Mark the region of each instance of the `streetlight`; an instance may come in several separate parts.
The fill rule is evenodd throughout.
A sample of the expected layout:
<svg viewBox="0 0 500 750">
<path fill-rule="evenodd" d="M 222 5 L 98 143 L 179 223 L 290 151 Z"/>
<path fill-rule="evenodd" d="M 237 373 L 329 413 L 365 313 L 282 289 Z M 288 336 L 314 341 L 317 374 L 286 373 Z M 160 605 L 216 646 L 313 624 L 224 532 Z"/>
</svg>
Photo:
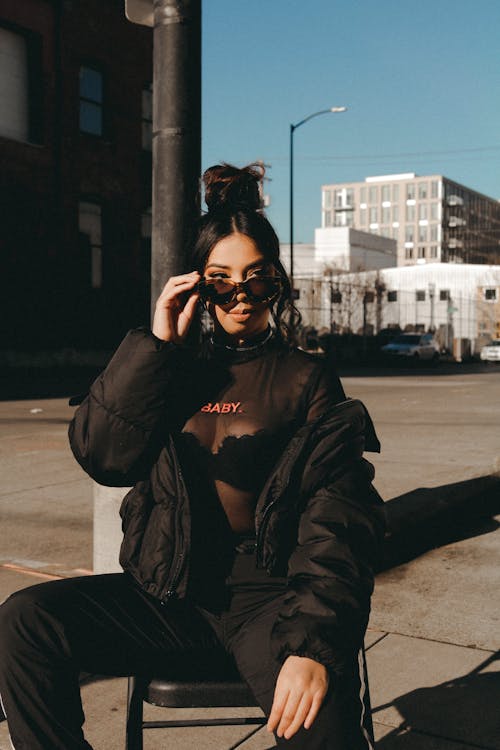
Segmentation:
<svg viewBox="0 0 500 750">
<path fill-rule="evenodd" d="M 338 106 L 318 111 L 308 116 L 295 124 L 290 124 L 290 276 L 293 294 L 293 279 L 294 275 L 293 260 L 294 239 L 293 234 L 293 150 L 293 138 L 295 130 L 313 118 L 324 114 L 345 112 L 348 108 L 344 106 Z"/>
</svg>

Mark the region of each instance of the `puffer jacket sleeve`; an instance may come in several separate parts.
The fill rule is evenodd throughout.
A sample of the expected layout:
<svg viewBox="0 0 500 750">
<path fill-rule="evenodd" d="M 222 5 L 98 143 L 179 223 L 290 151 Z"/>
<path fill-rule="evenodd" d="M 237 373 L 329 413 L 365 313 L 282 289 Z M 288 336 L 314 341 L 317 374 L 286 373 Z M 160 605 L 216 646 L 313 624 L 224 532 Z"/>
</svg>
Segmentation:
<svg viewBox="0 0 500 750">
<path fill-rule="evenodd" d="M 332 410 L 335 417 L 327 417 L 315 433 L 315 439 L 304 466 L 300 491 L 301 505 L 297 544 L 288 561 L 288 592 L 272 633 L 272 648 L 281 662 L 290 654 L 308 656 L 340 674 L 361 646 L 368 621 L 375 568 L 384 532 L 383 502 L 372 485 L 374 467 L 363 458 L 365 443 L 371 440 L 370 449 L 377 451 L 380 447 L 368 415 L 361 402 L 345 402 Z"/>
<path fill-rule="evenodd" d="M 104 371 L 91 386 L 89 393 L 77 410 L 69 427 L 70 445 L 77 460 L 87 473 L 99 483 L 111 486 L 129 486 L 147 477 L 162 444 L 162 437 L 181 420 L 183 390 L 189 390 L 188 385 L 192 356 L 186 348 L 172 343 L 159 341 L 148 329 L 135 329 L 128 333 Z"/>
</svg>

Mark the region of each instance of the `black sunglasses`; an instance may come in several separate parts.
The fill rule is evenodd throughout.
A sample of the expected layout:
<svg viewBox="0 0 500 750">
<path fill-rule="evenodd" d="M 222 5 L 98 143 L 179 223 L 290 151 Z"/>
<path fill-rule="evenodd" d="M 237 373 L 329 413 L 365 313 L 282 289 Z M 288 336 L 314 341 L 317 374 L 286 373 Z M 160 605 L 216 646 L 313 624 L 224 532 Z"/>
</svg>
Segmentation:
<svg viewBox="0 0 500 750">
<path fill-rule="evenodd" d="M 235 299 L 240 290 L 243 290 L 248 300 L 255 303 L 270 302 L 279 294 L 282 288 L 282 283 L 280 277 L 276 276 L 253 276 L 242 282 L 237 282 L 229 278 L 216 277 L 202 280 L 198 283 L 197 288 L 202 300 L 212 302 L 220 305 L 229 303 Z"/>
</svg>

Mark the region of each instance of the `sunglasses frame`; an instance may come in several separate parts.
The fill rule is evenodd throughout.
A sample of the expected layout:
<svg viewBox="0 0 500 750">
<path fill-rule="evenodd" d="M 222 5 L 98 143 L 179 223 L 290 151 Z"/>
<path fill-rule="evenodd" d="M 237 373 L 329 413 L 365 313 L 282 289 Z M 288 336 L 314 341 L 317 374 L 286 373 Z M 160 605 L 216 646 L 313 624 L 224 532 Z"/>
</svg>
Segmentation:
<svg viewBox="0 0 500 750">
<path fill-rule="evenodd" d="M 197 290 L 200 294 L 201 299 L 205 302 L 212 302 L 219 305 L 226 304 L 235 300 L 240 288 L 243 289 L 249 301 L 255 303 L 269 303 L 277 297 L 283 288 L 282 279 L 278 276 L 252 276 L 242 282 L 237 282 L 229 278 L 219 279 L 234 286 L 233 289 L 225 294 L 211 295 L 205 295 L 203 291 L 213 286 L 218 279 L 204 279 L 197 283 Z M 276 286 L 276 291 L 268 297 L 261 297 L 252 294 L 248 285 L 253 280 L 267 281 L 271 279 Z"/>
</svg>

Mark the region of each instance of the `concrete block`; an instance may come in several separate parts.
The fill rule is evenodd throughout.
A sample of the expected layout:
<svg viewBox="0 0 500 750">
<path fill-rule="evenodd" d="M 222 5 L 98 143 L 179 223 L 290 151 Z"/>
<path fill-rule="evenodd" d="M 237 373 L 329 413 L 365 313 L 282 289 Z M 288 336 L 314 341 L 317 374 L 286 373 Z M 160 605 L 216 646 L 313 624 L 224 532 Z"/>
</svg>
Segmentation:
<svg viewBox="0 0 500 750">
<path fill-rule="evenodd" d="M 119 552 L 122 539 L 121 520 L 119 513 L 121 503 L 129 488 L 117 487 L 105 487 L 94 482 L 93 486 L 94 502 L 94 540 L 93 569 L 96 574 L 103 573 L 120 572 L 121 568 L 119 564 Z"/>
</svg>

